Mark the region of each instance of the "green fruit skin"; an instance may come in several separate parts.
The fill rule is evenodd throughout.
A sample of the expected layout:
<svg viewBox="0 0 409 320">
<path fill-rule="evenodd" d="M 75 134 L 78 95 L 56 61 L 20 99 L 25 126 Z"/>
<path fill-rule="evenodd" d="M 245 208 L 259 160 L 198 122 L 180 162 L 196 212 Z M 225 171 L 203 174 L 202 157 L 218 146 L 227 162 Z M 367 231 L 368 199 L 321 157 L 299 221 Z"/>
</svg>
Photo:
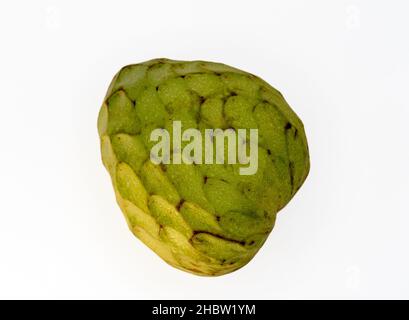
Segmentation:
<svg viewBox="0 0 409 320">
<path fill-rule="evenodd" d="M 177 61 L 166 59 L 156 59 L 124 67 L 116 74 L 109 87 L 98 117 L 98 129 L 101 145 L 102 160 L 111 177 L 117 200 L 131 231 L 166 262 L 179 269 L 202 276 L 216 276 L 233 272 L 248 263 L 262 246 L 274 226 L 277 212 L 287 204 L 302 185 L 309 172 L 309 152 L 303 124 L 284 99 L 281 93 L 256 76 L 223 64 L 203 61 Z M 248 176 L 238 175 L 238 165 L 199 164 L 195 165 L 180 164 L 156 165 L 149 161 L 149 153 L 153 143 L 149 141 L 150 133 L 154 128 L 165 128 L 170 131 L 174 120 L 181 120 L 183 128 L 259 129 L 258 173 Z"/>
</svg>

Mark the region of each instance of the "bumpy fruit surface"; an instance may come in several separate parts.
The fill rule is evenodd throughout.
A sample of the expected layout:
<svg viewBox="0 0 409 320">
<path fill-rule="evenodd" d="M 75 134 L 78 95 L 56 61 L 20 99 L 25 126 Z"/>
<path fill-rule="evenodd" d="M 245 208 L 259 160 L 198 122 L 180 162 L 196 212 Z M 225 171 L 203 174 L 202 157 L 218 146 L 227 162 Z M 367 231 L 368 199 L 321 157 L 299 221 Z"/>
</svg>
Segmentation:
<svg viewBox="0 0 409 320">
<path fill-rule="evenodd" d="M 212 276 L 225 274 L 240 268 L 250 261 L 263 244 L 273 228 L 277 212 L 287 204 L 303 183 L 309 173 L 309 155 L 303 124 L 278 91 L 256 76 L 223 64 L 200 61 L 176 61 L 165 59 L 157 59 L 124 67 L 114 76 L 99 114 L 98 125 L 103 163 L 110 174 L 118 203 L 133 234 L 172 266 L 195 274 Z M 153 164 L 150 160 L 150 151 L 155 142 L 150 141 L 150 133 L 157 128 L 166 128 L 172 134 L 172 123 L 177 120 L 181 121 L 183 128 L 258 129 L 258 169 L 255 175 L 240 175 L 236 164 Z"/>
</svg>

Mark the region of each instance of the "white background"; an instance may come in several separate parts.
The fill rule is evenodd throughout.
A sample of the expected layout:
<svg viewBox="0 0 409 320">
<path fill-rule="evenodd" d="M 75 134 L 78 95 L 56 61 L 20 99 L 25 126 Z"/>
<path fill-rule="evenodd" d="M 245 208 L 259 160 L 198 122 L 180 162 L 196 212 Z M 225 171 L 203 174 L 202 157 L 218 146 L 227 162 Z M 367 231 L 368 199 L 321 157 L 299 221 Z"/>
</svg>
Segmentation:
<svg viewBox="0 0 409 320">
<path fill-rule="evenodd" d="M 4 1 L 0 6 L 0 133 L 1 137 L 0 182 L 0 298 L 91 298 L 180 299 L 391 298 L 409 298 L 409 221 L 408 198 L 409 164 L 408 121 L 409 47 L 407 39 L 409 6 L 406 1 L 210 1 L 27 1 Z M 311 172 L 305 184 L 294 199 L 279 215 L 276 226 L 263 248 L 247 266 L 237 272 L 217 278 L 198 277 L 173 269 L 162 261 L 130 233 L 115 200 L 109 177 L 101 163 L 96 125 L 97 114 L 111 78 L 124 65 L 160 57 L 183 60 L 201 59 L 222 62 L 259 75 L 281 91 L 305 124 L 311 155 Z"/>
</svg>

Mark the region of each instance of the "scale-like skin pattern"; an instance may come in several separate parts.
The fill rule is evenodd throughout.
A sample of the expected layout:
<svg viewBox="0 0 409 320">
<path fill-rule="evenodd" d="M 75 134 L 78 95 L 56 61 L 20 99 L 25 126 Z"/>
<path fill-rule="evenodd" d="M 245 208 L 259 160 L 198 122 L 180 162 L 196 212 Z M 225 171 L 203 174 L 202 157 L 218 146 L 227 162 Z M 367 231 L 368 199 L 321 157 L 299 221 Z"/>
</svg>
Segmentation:
<svg viewBox="0 0 409 320">
<path fill-rule="evenodd" d="M 223 64 L 200 61 L 187 62 L 164 59 L 156 59 L 122 68 L 114 78 L 109 88 L 98 118 L 98 128 L 103 162 L 111 177 L 117 200 L 133 233 L 164 260 L 175 267 L 195 274 L 215 276 L 231 272 L 247 264 L 260 248 L 273 228 L 277 212 L 287 204 L 304 182 L 309 172 L 309 158 L 307 142 L 302 122 L 292 110 L 278 91 L 258 77 Z M 155 142 L 149 141 L 152 129 L 165 128 L 172 134 L 172 123 L 176 120 L 182 121 L 182 129 L 196 128 L 202 131 L 207 128 L 234 129 L 259 129 L 258 172 L 253 175 L 239 175 L 239 164 L 167 164 L 154 165 L 149 158 L 150 151 Z"/>
</svg>

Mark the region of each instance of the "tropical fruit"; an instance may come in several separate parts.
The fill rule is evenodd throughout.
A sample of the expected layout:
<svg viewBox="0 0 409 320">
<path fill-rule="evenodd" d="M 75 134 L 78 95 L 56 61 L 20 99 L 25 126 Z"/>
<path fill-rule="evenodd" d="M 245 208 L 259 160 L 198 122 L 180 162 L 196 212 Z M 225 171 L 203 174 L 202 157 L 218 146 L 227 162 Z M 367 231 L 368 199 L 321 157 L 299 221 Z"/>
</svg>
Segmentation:
<svg viewBox="0 0 409 320">
<path fill-rule="evenodd" d="M 101 145 L 102 160 L 111 177 L 117 201 L 133 234 L 172 266 L 195 274 L 213 276 L 229 273 L 247 264 L 262 246 L 273 228 L 278 211 L 288 203 L 304 182 L 309 172 L 309 154 L 303 124 L 278 91 L 256 76 L 223 64 L 203 61 L 176 61 L 165 59 L 157 59 L 123 67 L 115 76 L 108 90 L 98 117 L 98 129 Z M 191 142 L 183 133 L 175 131 L 175 124 L 179 124 L 180 130 L 202 134 L 196 142 L 209 142 L 211 151 L 198 154 L 187 162 L 185 149 Z M 227 162 L 231 151 L 237 151 L 243 143 L 244 154 L 256 154 L 256 170 L 246 174 L 239 170 L 247 165 L 239 161 Z M 152 138 L 152 132 L 159 132 L 168 132 L 169 150 L 162 149 L 162 162 L 152 155 L 158 141 Z M 243 134 L 229 150 L 229 139 L 226 135 L 217 146 L 214 132 Z M 250 132 L 257 134 L 256 142 L 252 142 Z M 220 149 L 222 157 L 221 162 L 215 159 Z M 206 135 L 213 130 L 213 135 L 206 141 Z"/>
</svg>

